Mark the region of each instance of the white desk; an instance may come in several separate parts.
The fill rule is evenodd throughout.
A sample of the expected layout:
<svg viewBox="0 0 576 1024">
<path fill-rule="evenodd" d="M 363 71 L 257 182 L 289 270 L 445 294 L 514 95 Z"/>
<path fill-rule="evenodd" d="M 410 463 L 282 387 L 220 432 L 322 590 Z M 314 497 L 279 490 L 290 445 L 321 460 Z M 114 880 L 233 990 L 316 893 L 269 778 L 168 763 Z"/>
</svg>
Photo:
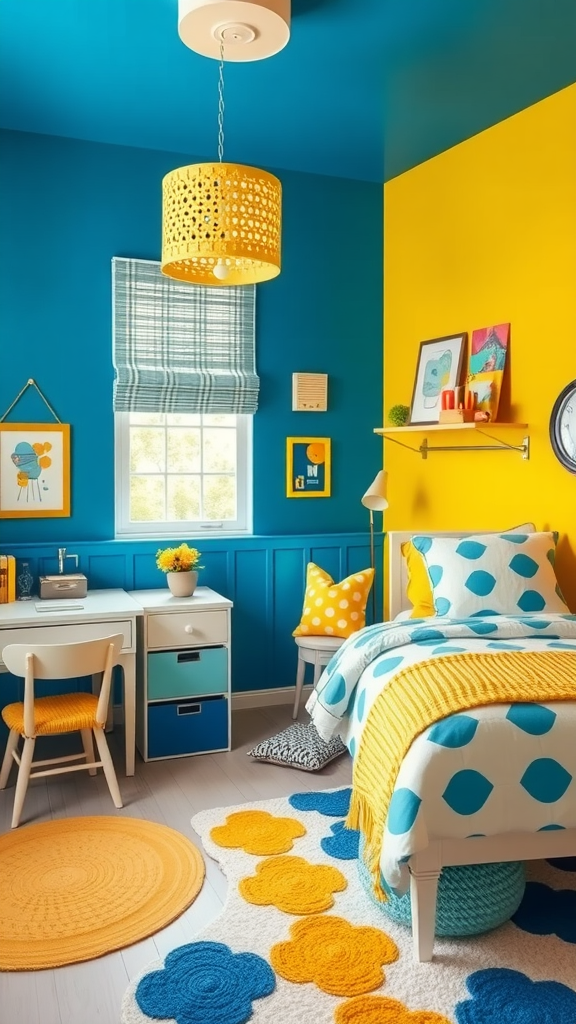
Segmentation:
<svg viewBox="0 0 576 1024">
<path fill-rule="evenodd" d="M 1 659 L 4 647 L 14 643 L 70 643 L 99 638 L 121 632 L 124 638 L 119 661 L 124 673 L 124 708 L 126 776 L 133 776 L 135 769 L 135 721 L 137 617 L 143 614 L 142 608 L 122 589 L 93 590 L 83 599 L 66 599 L 18 601 L 0 605 L 0 671 L 6 671 Z"/>
</svg>

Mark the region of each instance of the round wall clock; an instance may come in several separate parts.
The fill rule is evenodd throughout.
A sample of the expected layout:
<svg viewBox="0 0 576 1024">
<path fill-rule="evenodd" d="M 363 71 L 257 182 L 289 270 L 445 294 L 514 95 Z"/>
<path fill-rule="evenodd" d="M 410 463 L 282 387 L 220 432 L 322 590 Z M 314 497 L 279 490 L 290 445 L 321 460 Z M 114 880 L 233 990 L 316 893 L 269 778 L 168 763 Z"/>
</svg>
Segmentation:
<svg viewBox="0 0 576 1024">
<path fill-rule="evenodd" d="M 565 387 L 556 400 L 552 412 L 550 422 L 550 440 L 555 454 L 563 466 L 572 473 L 576 474 L 576 381 L 573 381 Z"/>
</svg>

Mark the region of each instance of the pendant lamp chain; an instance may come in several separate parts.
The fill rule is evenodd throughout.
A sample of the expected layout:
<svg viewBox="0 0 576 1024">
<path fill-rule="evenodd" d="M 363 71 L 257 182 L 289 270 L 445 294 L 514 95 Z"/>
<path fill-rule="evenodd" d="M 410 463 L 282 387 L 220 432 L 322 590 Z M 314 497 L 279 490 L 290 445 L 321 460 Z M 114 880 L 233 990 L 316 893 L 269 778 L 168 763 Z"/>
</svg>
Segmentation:
<svg viewBox="0 0 576 1024">
<path fill-rule="evenodd" d="M 220 41 L 220 48 L 219 78 L 218 83 L 218 159 L 221 164 L 223 160 L 224 144 L 224 50 L 223 41 Z"/>
</svg>

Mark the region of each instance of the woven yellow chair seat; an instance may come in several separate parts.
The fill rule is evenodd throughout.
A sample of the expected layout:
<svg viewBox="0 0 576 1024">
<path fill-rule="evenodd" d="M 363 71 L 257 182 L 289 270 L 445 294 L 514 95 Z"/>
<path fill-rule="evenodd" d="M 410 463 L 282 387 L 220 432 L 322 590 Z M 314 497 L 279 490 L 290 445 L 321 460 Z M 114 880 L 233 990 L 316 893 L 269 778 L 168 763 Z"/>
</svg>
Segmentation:
<svg viewBox="0 0 576 1024">
<path fill-rule="evenodd" d="M 65 733 L 85 729 L 91 729 L 97 726 L 103 727 L 104 723 L 97 723 L 95 719 L 98 701 L 97 696 L 89 693 L 75 692 L 68 694 L 38 698 L 34 702 L 35 724 L 35 735 L 45 735 Z M 24 735 L 24 705 L 20 702 L 5 705 L 1 713 L 4 721 L 8 728 Z"/>
</svg>

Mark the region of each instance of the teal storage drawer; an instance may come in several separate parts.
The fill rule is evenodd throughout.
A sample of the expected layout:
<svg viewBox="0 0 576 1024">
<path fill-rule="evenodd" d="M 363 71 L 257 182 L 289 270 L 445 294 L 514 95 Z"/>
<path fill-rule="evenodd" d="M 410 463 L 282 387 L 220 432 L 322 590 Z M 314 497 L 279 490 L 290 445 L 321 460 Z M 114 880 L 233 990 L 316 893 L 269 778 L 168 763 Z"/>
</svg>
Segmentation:
<svg viewBox="0 0 576 1024">
<path fill-rule="evenodd" d="M 175 651 L 149 653 L 147 657 L 148 671 L 148 700 L 156 700 L 227 693 L 228 687 L 228 648 L 221 647 L 197 648 Z"/>
</svg>

